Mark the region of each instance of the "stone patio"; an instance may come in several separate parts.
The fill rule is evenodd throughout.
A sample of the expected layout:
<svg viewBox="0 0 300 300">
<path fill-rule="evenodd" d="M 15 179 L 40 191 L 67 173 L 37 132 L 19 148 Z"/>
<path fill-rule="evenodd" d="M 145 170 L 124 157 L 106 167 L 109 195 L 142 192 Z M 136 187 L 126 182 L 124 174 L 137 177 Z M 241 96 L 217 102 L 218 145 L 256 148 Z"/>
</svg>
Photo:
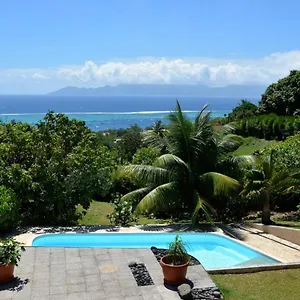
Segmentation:
<svg viewBox="0 0 300 300">
<path fill-rule="evenodd" d="M 128 300 L 171 300 L 180 299 L 177 293 L 166 288 L 163 284 L 162 269 L 150 249 L 112 249 L 90 248 L 42 248 L 27 247 L 26 252 L 23 253 L 20 264 L 15 271 L 16 279 L 9 284 L 4 285 L 0 285 L 0 299 L 27 300 L 96 300 L 100 299 L 115 300 L 123 299 Z M 155 284 L 156 285 L 138 287 L 128 265 L 130 261 L 140 262 L 145 264 Z M 214 283 L 201 265 L 188 267 L 188 279 L 191 280 L 196 288 L 215 287 Z"/>
</svg>

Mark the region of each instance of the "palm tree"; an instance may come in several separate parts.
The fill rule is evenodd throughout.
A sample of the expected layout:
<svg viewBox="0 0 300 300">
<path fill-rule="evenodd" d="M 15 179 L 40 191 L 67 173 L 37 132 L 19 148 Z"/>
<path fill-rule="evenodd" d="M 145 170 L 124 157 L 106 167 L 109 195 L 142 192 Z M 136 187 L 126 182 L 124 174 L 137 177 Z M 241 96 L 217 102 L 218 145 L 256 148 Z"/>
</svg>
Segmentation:
<svg viewBox="0 0 300 300">
<path fill-rule="evenodd" d="M 143 133 L 143 141 L 148 145 L 155 149 L 157 149 L 162 154 L 166 153 L 167 149 L 167 136 L 169 132 L 168 131 L 163 125 L 161 121 L 160 120 L 155 122 L 151 128 Z"/>
<path fill-rule="evenodd" d="M 270 201 L 275 192 L 285 193 L 293 190 L 299 182 L 299 173 L 295 171 L 286 169 L 276 172 L 275 167 L 275 162 L 273 152 L 272 150 L 265 158 L 261 159 L 257 158 L 253 158 L 253 167 L 247 174 L 243 189 L 240 195 L 245 198 L 251 200 L 258 200 L 263 205 L 262 212 L 262 224 L 268 225 L 273 223 L 270 217 Z"/>
<path fill-rule="evenodd" d="M 146 165 L 129 165 L 122 168 L 121 173 L 130 177 L 143 183 L 143 187 L 125 195 L 122 199 L 135 199 L 139 201 L 137 208 L 137 212 L 155 212 L 163 210 L 178 209 L 182 210 L 193 211 L 192 218 L 194 224 L 201 208 L 205 214 L 209 218 L 214 211 L 209 203 L 209 199 L 214 195 L 226 195 L 236 190 L 239 186 L 238 181 L 226 175 L 217 172 L 217 168 L 219 160 L 229 143 L 220 143 L 210 122 L 210 113 L 205 112 L 206 106 L 202 109 L 193 122 L 187 119 L 181 109 L 180 105 L 177 100 L 176 110 L 169 117 L 170 124 L 168 133 L 166 136 L 168 153 L 158 157 L 152 166 Z"/>
</svg>

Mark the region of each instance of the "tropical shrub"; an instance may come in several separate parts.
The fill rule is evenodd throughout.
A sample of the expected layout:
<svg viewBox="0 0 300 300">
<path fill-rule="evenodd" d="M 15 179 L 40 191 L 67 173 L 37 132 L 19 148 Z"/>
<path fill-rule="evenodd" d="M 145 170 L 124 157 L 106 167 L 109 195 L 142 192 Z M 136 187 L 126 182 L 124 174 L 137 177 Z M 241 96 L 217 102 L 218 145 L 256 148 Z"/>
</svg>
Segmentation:
<svg viewBox="0 0 300 300">
<path fill-rule="evenodd" d="M 300 134 L 289 137 L 283 142 L 271 144 L 266 148 L 258 153 L 258 155 L 263 156 L 268 156 L 271 152 L 273 153 L 274 167 L 277 172 L 281 172 L 284 170 L 300 170 L 300 159 L 299 161 L 300 153 Z M 273 198 L 274 204 L 278 210 L 283 211 L 294 210 L 296 206 L 299 202 L 300 190 L 300 185 L 293 190 L 289 190 L 284 193 L 274 190 L 273 194 Z"/>
<path fill-rule="evenodd" d="M 273 155 L 274 151 L 272 149 L 271 152 L 263 157 L 257 157 L 253 158 L 253 168 L 246 173 L 246 179 L 244 183 L 243 189 L 240 194 L 241 196 L 250 201 L 258 201 L 262 206 L 262 224 L 271 224 L 270 214 L 272 201 L 274 205 L 274 199 L 276 194 L 282 195 L 298 189 L 300 182 L 300 174 L 298 170 L 288 169 L 276 170 L 274 157 Z"/>
<path fill-rule="evenodd" d="M 138 164 L 151 165 L 159 155 L 159 151 L 153 148 L 149 147 L 144 147 L 137 150 L 133 157 L 132 163 L 134 164 Z"/>
<path fill-rule="evenodd" d="M 13 191 L 3 186 L 0 186 L 0 233 L 8 231 L 17 226 L 19 219 L 19 202 L 16 197 Z"/>
<path fill-rule="evenodd" d="M 300 121 L 300 117 L 286 116 L 278 116 L 274 114 L 270 114 L 268 115 L 264 115 L 247 118 L 242 119 L 234 123 L 236 128 L 236 133 L 242 136 L 246 137 L 251 136 L 268 140 L 283 140 L 290 136 L 297 134 L 299 131 Z"/>
<path fill-rule="evenodd" d="M 117 195 L 113 203 L 114 209 L 112 213 L 107 216 L 111 223 L 112 224 L 118 226 L 126 226 L 131 222 L 136 221 L 136 217 L 132 214 L 133 207 L 131 202 L 124 200 L 121 199 L 121 194 Z"/>
<path fill-rule="evenodd" d="M 3 265 L 14 264 L 12 265 L 18 266 L 18 262 L 20 261 L 21 255 L 22 252 L 25 251 L 25 247 L 20 243 L 14 239 L 12 238 L 7 238 L 3 240 L 0 240 L 0 266 Z"/>
</svg>

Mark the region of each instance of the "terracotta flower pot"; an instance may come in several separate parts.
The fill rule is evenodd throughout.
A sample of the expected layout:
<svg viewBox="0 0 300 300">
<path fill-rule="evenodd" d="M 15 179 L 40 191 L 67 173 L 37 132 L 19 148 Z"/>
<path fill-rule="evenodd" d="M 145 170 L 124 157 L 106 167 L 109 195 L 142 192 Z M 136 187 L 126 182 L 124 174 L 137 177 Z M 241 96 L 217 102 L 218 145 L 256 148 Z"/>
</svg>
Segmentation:
<svg viewBox="0 0 300 300">
<path fill-rule="evenodd" d="M 14 278 L 13 273 L 14 275 L 14 266 L 13 264 L 10 264 L 6 265 L 0 265 L 0 283 L 6 283 L 10 281 Z"/>
<path fill-rule="evenodd" d="M 182 265 L 172 265 L 167 263 L 168 259 L 170 259 L 170 255 L 165 255 L 167 256 L 162 257 L 160 261 L 160 265 L 161 265 L 163 271 L 164 281 L 167 284 L 175 285 L 179 285 L 185 282 L 186 280 L 186 276 L 187 270 L 189 263 L 189 261 Z"/>
</svg>

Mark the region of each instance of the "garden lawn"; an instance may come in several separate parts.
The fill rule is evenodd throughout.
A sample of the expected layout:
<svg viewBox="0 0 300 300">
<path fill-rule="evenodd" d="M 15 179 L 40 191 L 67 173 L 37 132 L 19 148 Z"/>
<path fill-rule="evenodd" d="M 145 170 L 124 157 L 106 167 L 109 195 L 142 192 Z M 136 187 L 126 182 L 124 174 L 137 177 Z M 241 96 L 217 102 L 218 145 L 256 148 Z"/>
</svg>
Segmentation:
<svg viewBox="0 0 300 300">
<path fill-rule="evenodd" d="M 236 156 L 243 155 L 252 155 L 255 151 L 264 149 L 265 148 L 271 144 L 274 143 L 280 143 L 276 141 L 268 141 L 263 139 L 259 139 L 254 137 L 248 137 L 243 139 L 243 142 L 241 146 L 233 152 L 231 153 Z"/>
<path fill-rule="evenodd" d="M 114 209 L 110 203 L 103 202 L 93 201 L 90 206 L 85 216 L 79 221 L 79 225 L 110 225 L 110 221 L 107 217 L 107 215 L 111 213 Z M 144 216 L 140 216 L 137 222 L 129 224 L 132 225 L 157 224 L 169 223 L 171 219 L 161 219 L 149 218 Z M 78 209 L 81 210 L 81 208 Z"/>
<path fill-rule="evenodd" d="M 215 282 L 223 292 L 226 300 L 274 300 L 272 299 L 281 300 L 300 300 L 300 269 L 289 269 L 291 270 L 270 271 L 260 272 L 259 273 L 243 274 L 212 275 L 212 277 Z"/>
</svg>

